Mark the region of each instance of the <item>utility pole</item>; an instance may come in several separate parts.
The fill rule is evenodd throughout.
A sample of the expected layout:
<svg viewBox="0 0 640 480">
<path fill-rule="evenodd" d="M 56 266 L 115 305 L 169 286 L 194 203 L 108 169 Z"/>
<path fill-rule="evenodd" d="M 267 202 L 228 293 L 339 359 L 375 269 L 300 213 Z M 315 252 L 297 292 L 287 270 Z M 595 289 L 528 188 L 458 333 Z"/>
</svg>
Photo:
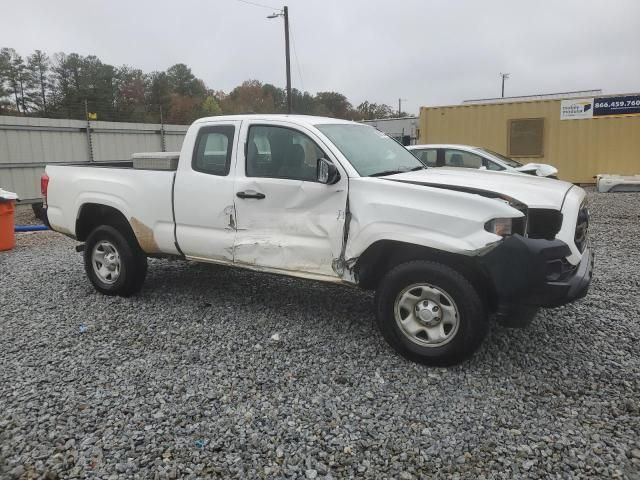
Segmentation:
<svg viewBox="0 0 640 480">
<path fill-rule="evenodd" d="M 500 73 L 500 75 L 502 78 L 502 84 L 501 93 L 501 97 L 504 98 L 504 92 L 505 80 L 508 79 L 509 79 L 510 75 L 509 73 Z"/>
<path fill-rule="evenodd" d="M 285 35 L 286 58 L 286 62 L 287 98 L 287 109 L 288 115 L 292 113 L 291 83 L 290 62 L 289 30 L 288 7 L 284 5 L 283 11 L 284 15 Z"/>
<path fill-rule="evenodd" d="M 91 127 L 88 108 L 88 102 L 86 98 L 84 101 L 85 111 L 85 115 L 87 123 L 86 127 L 87 143 L 90 163 L 94 161 L 94 156 L 92 143 L 91 132 Z"/>
<path fill-rule="evenodd" d="M 401 107 L 402 101 L 406 101 L 407 99 L 398 98 L 398 117 L 400 118 L 402 114 L 402 109 Z"/>
<path fill-rule="evenodd" d="M 160 105 L 160 111 L 159 109 L 160 117 L 160 122 L 161 150 L 162 152 L 166 152 L 165 130 L 164 128 L 163 113 L 162 105 Z"/>
<path fill-rule="evenodd" d="M 282 11 L 273 14 L 268 16 L 269 19 L 280 17 L 284 17 L 285 41 L 286 76 L 287 105 L 287 113 L 292 114 L 291 82 L 290 65 L 290 53 L 289 30 L 289 23 L 288 6 L 284 6 Z"/>
</svg>

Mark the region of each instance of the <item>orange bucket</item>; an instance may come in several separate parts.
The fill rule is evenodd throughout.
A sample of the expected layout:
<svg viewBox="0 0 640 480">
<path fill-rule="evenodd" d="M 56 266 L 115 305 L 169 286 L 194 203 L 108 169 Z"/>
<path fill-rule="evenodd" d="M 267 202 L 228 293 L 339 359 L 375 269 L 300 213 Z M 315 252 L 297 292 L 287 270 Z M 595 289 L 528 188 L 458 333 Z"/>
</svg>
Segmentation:
<svg viewBox="0 0 640 480">
<path fill-rule="evenodd" d="M 15 247 L 14 217 L 15 211 L 15 201 L 12 200 L 8 201 L 0 201 L 0 251 L 10 250 Z"/>
</svg>

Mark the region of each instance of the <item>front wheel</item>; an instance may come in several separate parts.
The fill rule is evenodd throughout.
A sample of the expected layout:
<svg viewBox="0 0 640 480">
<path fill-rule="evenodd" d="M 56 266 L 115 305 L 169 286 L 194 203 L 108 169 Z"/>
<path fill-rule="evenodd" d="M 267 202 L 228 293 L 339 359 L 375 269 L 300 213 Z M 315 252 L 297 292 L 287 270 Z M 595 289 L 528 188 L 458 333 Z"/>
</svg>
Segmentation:
<svg viewBox="0 0 640 480">
<path fill-rule="evenodd" d="M 419 363 L 436 366 L 447 366 L 459 363 L 470 356 L 480 345 L 486 334 L 488 326 L 486 309 L 477 291 L 467 279 L 455 270 L 440 263 L 428 261 L 411 261 L 397 266 L 389 271 L 381 281 L 376 295 L 377 313 L 377 323 L 384 337 L 395 350 L 406 358 Z"/>
<path fill-rule="evenodd" d="M 84 255 L 85 270 L 91 282 L 97 290 L 106 295 L 130 296 L 140 290 L 146 276 L 147 268 L 147 259 L 133 238 L 128 238 L 115 228 L 107 225 L 103 225 L 94 229 L 89 235 L 85 244 Z"/>
</svg>

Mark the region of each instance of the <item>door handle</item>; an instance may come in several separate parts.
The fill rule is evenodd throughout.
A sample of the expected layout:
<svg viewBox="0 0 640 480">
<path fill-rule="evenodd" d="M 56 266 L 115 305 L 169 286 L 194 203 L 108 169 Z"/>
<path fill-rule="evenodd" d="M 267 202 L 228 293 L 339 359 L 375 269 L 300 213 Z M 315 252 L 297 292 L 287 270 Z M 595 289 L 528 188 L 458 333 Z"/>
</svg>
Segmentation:
<svg viewBox="0 0 640 480">
<path fill-rule="evenodd" d="M 248 191 L 243 191 L 237 192 L 236 196 L 239 198 L 246 199 L 264 199 L 265 197 L 264 193 L 257 192 L 253 190 L 246 190 Z"/>
</svg>

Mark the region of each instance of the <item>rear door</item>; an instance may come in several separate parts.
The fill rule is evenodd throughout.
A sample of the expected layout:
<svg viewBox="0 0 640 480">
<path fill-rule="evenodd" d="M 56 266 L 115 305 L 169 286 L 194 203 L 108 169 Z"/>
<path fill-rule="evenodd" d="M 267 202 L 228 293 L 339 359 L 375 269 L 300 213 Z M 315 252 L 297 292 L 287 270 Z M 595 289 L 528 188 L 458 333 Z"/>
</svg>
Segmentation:
<svg viewBox="0 0 640 480">
<path fill-rule="evenodd" d="M 235 237 L 234 184 L 235 160 L 238 146 L 237 142 L 241 121 L 225 121 L 202 124 L 196 135 L 189 143 L 185 142 L 181 156 L 181 160 L 175 179 L 173 204 L 175 213 L 177 242 L 185 256 L 197 259 L 228 262 L 233 261 L 233 245 Z M 192 161 L 181 161 L 190 156 Z"/>
<path fill-rule="evenodd" d="M 342 246 L 348 183 L 347 175 L 322 141 L 314 132 L 297 125 L 272 121 L 267 123 L 243 122 L 241 142 L 245 145 L 244 151 L 239 152 L 235 186 L 235 202 L 237 218 L 237 233 L 234 248 L 235 262 L 251 266 L 300 274 L 337 277 L 332 267 L 333 261 L 339 258 Z M 316 181 L 316 164 L 319 157 L 330 159 L 340 172 L 341 179 L 333 185 L 326 185 Z"/>
</svg>

